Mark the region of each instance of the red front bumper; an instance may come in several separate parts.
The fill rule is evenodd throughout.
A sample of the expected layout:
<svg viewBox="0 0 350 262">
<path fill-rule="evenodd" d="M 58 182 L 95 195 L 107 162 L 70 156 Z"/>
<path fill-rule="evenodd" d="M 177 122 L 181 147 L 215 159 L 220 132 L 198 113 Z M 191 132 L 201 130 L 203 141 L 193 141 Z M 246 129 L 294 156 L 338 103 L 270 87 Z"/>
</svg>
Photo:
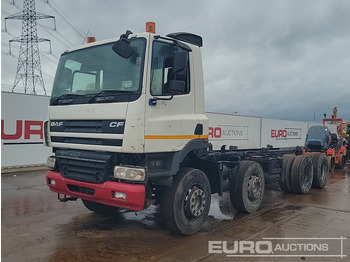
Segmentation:
<svg viewBox="0 0 350 262">
<path fill-rule="evenodd" d="M 145 194 L 145 185 L 135 185 L 116 182 L 108 181 L 102 184 L 95 184 L 77 181 L 69 179 L 64 178 L 60 173 L 56 172 L 48 171 L 46 176 L 46 180 L 47 184 L 50 188 L 50 190 L 61 194 L 97 202 L 102 204 L 124 208 L 131 210 L 144 210 Z M 126 194 L 126 199 L 121 199 L 113 198 L 113 192 L 120 192 Z M 83 193 L 78 191 L 88 192 L 90 193 Z M 53 185 L 52 180 L 56 181 Z"/>
</svg>

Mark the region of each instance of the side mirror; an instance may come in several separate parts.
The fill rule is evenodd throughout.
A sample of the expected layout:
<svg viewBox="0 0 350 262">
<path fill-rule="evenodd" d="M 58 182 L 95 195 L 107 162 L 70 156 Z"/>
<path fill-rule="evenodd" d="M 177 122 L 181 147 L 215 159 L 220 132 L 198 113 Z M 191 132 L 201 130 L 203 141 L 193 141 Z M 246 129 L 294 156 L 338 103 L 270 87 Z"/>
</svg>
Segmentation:
<svg viewBox="0 0 350 262">
<path fill-rule="evenodd" d="M 171 80 L 169 86 L 169 91 L 172 93 L 184 93 L 185 91 L 185 82 L 180 80 Z"/>
<path fill-rule="evenodd" d="M 186 69 L 187 63 L 187 55 L 188 55 L 186 51 L 175 51 L 174 56 L 172 71 L 173 69 L 173 75 L 175 75 L 180 72 Z"/>
<path fill-rule="evenodd" d="M 127 59 L 131 57 L 135 52 L 134 48 L 133 48 L 129 45 L 130 43 L 128 40 L 122 39 L 120 40 L 119 40 L 114 44 L 112 48 L 114 52 L 121 56 L 122 57 Z"/>
</svg>

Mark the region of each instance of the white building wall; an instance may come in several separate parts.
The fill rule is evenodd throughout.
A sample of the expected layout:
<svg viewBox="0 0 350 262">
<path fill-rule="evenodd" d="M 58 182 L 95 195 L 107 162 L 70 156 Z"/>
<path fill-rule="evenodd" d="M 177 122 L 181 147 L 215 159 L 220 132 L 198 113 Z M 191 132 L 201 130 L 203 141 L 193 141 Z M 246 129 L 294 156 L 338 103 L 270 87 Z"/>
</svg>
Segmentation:
<svg viewBox="0 0 350 262">
<path fill-rule="evenodd" d="M 45 164 L 47 157 L 52 153 L 51 149 L 43 145 L 43 134 L 42 136 L 43 121 L 47 119 L 48 106 L 50 97 L 46 96 L 24 94 L 7 92 L 1 92 L 1 168 L 9 167 L 35 165 Z"/>
</svg>

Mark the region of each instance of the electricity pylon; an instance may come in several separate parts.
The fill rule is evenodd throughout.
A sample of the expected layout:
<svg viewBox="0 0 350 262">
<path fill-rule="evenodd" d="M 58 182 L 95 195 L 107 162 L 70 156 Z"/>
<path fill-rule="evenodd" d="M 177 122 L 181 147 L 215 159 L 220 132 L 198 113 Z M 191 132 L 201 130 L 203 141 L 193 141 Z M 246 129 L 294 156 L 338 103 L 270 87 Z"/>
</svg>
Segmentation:
<svg viewBox="0 0 350 262">
<path fill-rule="evenodd" d="M 10 40 L 9 45 L 13 42 L 20 42 L 20 48 L 17 69 L 16 76 L 12 90 L 12 93 L 21 81 L 22 81 L 25 93 L 32 89 L 32 93 L 36 94 L 36 86 L 37 84 L 43 89 L 46 95 L 46 91 L 43 79 L 42 74 L 38 44 L 40 42 L 44 42 L 48 41 L 50 44 L 50 53 L 51 51 L 51 44 L 49 39 L 41 38 L 37 36 L 37 20 L 40 19 L 54 18 L 54 26 L 56 30 L 55 18 L 54 16 L 38 13 L 35 9 L 35 0 L 23 0 L 23 10 L 20 12 L 9 16 L 5 18 L 5 32 L 6 30 L 6 19 L 15 19 L 22 20 L 22 32 L 20 36 Z M 11 47 L 10 52 L 11 54 Z"/>
</svg>

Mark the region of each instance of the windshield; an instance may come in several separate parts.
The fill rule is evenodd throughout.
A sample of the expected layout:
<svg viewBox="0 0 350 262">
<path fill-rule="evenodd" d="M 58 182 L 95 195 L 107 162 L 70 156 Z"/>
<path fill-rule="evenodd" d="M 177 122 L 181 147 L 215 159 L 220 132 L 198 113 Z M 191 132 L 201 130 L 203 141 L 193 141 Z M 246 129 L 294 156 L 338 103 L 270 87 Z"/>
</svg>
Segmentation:
<svg viewBox="0 0 350 262">
<path fill-rule="evenodd" d="M 130 39 L 130 46 L 134 48 L 135 52 L 130 58 L 126 59 L 116 54 L 112 49 L 114 42 L 106 44 L 83 49 L 64 54 L 60 58 L 53 86 L 51 101 L 50 105 L 84 103 L 132 101 L 138 99 L 141 93 L 142 77 L 146 40 L 142 38 Z M 110 99 L 95 99 L 98 97 L 107 97 Z"/>
</svg>

